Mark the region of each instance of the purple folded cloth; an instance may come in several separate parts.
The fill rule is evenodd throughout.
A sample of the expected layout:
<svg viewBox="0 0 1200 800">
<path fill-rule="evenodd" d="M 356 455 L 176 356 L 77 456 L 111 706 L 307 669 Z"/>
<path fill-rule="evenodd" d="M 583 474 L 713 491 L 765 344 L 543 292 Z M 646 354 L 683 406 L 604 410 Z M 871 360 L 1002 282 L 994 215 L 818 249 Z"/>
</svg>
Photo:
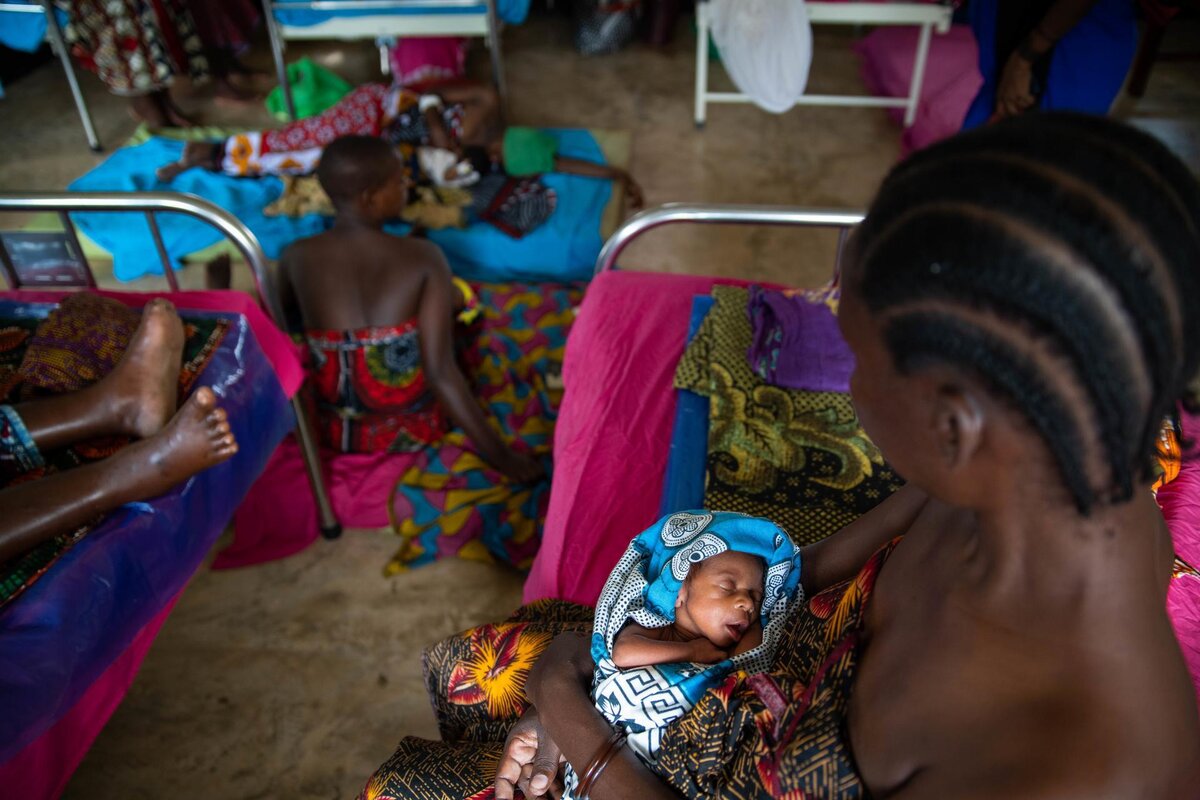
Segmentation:
<svg viewBox="0 0 1200 800">
<path fill-rule="evenodd" d="M 835 311 L 838 295 L 837 288 L 787 292 L 751 286 L 747 311 L 752 329 L 752 343 L 747 354 L 751 369 L 770 384 L 785 388 L 812 391 L 849 392 L 849 380 L 854 368 L 854 359 L 838 328 Z"/>
</svg>

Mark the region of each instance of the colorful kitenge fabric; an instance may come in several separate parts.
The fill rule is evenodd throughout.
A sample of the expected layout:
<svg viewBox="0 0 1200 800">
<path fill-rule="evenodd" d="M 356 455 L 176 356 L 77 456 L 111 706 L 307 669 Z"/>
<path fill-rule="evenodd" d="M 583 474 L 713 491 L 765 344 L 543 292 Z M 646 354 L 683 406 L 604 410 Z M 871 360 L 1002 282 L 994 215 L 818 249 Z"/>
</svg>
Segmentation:
<svg viewBox="0 0 1200 800">
<path fill-rule="evenodd" d="M 25 318 L 0 321 L 0 404 L 16 404 L 65 391 L 74 391 L 105 375 L 107 368 L 92 377 L 89 371 L 96 364 L 115 363 L 111 355 L 122 353 L 133 330 L 119 322 L 111 326 L 96 323 L 93 314 L 96 299 L 112 303 L 83 293 L 69 296 L 46 320 Z M 23 471 L 9 446 L 19 438 L 8 413 L 0 417 L 0 489 L 106 458 L 129 442 L 126 437 L 109 437 L 76 443 L 71 446 L 38 454 L 43 462 Z M 45 541 L 23 554 L 0 564 L 0 608 L 15 598 L 52 566 L 57 559 L 85 536 L 93 526 L 88 524 L 73 532 Z M 179 385 L 180 400 L 190 392 L 228 330 L 229 323 L 219 318 L 185 318 L 186 339 Z M 80 369 L 73 380 L 62 366 L 73 365 Z M 68 332 L 74 330 L 78 335 L 73 340 Z"/>
<path fill-rule="evenodd" d="M 355 331 L 307 330 L 305 336 L 313 360 L 310 384 L 315 394 L 319 438 L 323 446 L 341 453 L 412 452 L 439 441 L 449 428 L 446 418 L 427 385 L 422 366 L 418 322 L 414 319 L 399 326 L 360 329 Z"/>
<path fill-rule="evenodd" d="M 827 537 L 888 496 L 902 484 L 859 425 L 848 393 L 793 391 L 768 384 L 753 372 L 745 356 L 753 338 L 747 313 L 748 291 L 741 287 L 719 286 L 713 288 L 715 303 L 679 362 L 674 386 L 710 397 L 710 410 L 705 507 L 774 519 L 801 546 Z"/>
<path fill-rule="evenodd" d="M 448 556 L 502 562 L 527 570 L 538 548 L 549 492 L 548 478 L 533 484 L 513 485 L 485 462 L 460 429 L 452 429 L 437 445 L 424 448 L 397 482 L 389 507 L 393 526 L 405 543 L 384 571 L 389 575 Z M 554 427 L 562 395 L 560 376 L 565 342 L 583 291 L 583 284 L 472 284 L 482 315 L 464 334 L 461 359 L 472 388 L 504 441 L 514 449 L 538 457 L 548 468 Z"/>
<path fill-rule="evenodd" d="M 800 582 L 800 551 L 785 532 L 768 520 L 731 513 L 700 510 L 670 514 L 634 538 L 608 579 L 598 601 L 590 649 L 595 666 L 592 687 L 592 700 L 610 724 L 627 732 L 627 746 L 652 767 L 666 727 L 689 711 L 704 693 L 721 682 L 733 670 L 757 672 L 769 670 Z M 612 651 L 619 632 L 631 621 L 647 629 L 667 627 L 674 622 L 676 599 L 693 566 L 728 550 L 758 556 L 765 564 L 763 597 L 761 606 L 762 644 L 717 664 L 672 663 L 622 669 L 613 662 Z M 565 797 L 573 796 L 579 778 L 570 767 L 565 772 Z"/>
<path fill-rule="evenodd" d="M 381 137 L 394 144 L 410 148 L 427 143 L 429 134 L 424 117 L 418 110 L 419 95 L 397 86 L 369 83 L 356 88 L 320 114 L 290 123 L 280 128 L 232 135 L 224 141 L 221 172 L 237 176 L 307 174 L 315 170 L 323 148 L 336 139 L 348 135 Z M 450 135 L 455 137 L 461 130 L 462 108 L 456 104 L 443 108 L 443 120 Z"/>
<path fill-rule="evenodd" d="M 865 797 L 865 790 L 856 772 L 846 731 L 846 713 L 860 652 L 862 622 L 877 575 L 895 546 L 895 541 L 875 554 L 854 578 L 792 607 L 769 672 L 752 674 L 739 669 L 702 695 L 692 709 L 665 730 L 655 771 L 684 797 L 708 797 L 733 799 L 818 797 L 844 800 Z M 488 799 L 507 728 L 524 712 L 523 690 L 529 667 L 557 633 L 584 629 L 586 609 L 550 599 L 520 610 L 506 623 L 469 631 L 431 648 L 426 657 L 426 677 L 445 742 L 405 738 L 391 758 L 370 778 L 359 800 Z M 500 690 L 489 680 L 495 674 Z M 496 702 L 497 695 L 513 702 Z"/>
<path fill-rule="evenodd" d="M 196 82 L 207 78 L 208 67 L 192 16 L 184 0 L 70 0 L 66 5 L 69 19 L 65 34 L 71 52 L 84 67 L 95 72 L 113 93 L 121 95 L 139 95 L 168 87 L 176 76 L 185 76 Z"/>
</svg>

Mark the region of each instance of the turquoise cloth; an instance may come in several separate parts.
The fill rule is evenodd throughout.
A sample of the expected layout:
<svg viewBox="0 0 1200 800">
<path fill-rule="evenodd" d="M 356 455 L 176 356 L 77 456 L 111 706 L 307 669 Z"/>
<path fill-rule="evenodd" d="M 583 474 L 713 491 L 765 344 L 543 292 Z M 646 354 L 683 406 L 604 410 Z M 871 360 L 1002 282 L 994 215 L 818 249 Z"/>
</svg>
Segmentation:
<svg viewBox="0 0 1200 800">
<path fill-rule="evenodd" d="M 443 249 L 456 275 L 469 279 L 488 282 L 589 280 L 602 244 L 599 225 L 612 191 L 610 181 L 571 175 L 551 174 L 541 180 L 558 194 L 556 210 L 544 224 L 518 241 L 485 222 L 463 228 L 431 231 L 429 238 Z M 155 168 L 180 159 L 183 142 L 154 138 L 139 146 L 121 149 L 68 187 L 74 191 L 171 191 L 192 193 L 216 203 L 243 221 L 254 233 L 269 258 L 278 258 L 283 248 L 295 240 L 323 232 L 330 220 L 315 214 L 298 218 L 264 216 L 263 209 L 283 193 L 282 181 L 274 177 L 250 178 L 233 177 L 199 169 L 186 170 L 168 185 L 154 178 Z M 162 274 L 159 259 L 146 222 L 141 214 L 88 213 L 71 216 L 91 239 L 113 254 L 116 278 L 127 281 L 149 274 Z M 221 240 L 223 236 L 208 224 L 175 213 L 157 215 L 169 255 L 175 261 Z M 561 154 L 602 163 L 604 156 L 592 135 L 586 130 L 548 130 L 558 140 Z M 390 232 L 403 234 L 410 228 L 400 223 L 386 227 Z"/>
<path fill-rule="evenodd" d="M 333 11 L 326 7 L 321 10 L 301 9 L 277 9 L 274 13 L 275 18 L 280 24 L 301 27 L 307 27 L 317 25 L 335 18 L 369 16 L 377 17 L 392 16 L 434 15 L 442 16 L 471 14 L 476 15 L 486 11 L 486 4 L 443 7 L 428 6 L 411 0 L 406 5 L 394 7 L 384 12 L 373 9 L 350 9 Z M 519 24 L 525 21 L 530 7 L 530 0 L 496 0 L 496 13 L 501 21 L 510 24 Z"/>
</svg>

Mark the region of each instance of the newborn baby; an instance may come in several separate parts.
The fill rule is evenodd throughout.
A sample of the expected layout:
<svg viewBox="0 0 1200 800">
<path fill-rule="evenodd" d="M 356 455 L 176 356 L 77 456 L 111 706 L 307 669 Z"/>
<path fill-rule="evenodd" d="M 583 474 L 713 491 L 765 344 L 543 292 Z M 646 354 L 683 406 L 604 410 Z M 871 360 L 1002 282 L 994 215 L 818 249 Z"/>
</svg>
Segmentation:
<svg viewBox="0 0 1200 800">
<path fill-rule="evenodd" d="M 592 696 L 598 710 L 627 736 L 626 743 L 652 769 L 664 730 L 734 669 L 757 673 L 769 668 L 789 606 L 799 589 L 800 569 L 799 550 L 785 532 L 770 521 L 728 512 L 695 511 L 671 514 L 634 539 L 607 581 L 597 606 L 591 649 L 595 667 Z M 569 766 L 564 776 L 565 797 L 573 797 L 579 778 Z"/>
<path fill-rule="evenodd" d="M 761 557 L 731 550 L 710 557 L 692 565 L 677 595 L 674 622 L 664 627 L 646 628 L 630 620 L 617 636 L 612 650 L 612 661 L 621 670 L 677 662 L 714 664 L 758 646 L 762 640 L 760 613 L 763 596 L 764 561 Z"/>
</svg>

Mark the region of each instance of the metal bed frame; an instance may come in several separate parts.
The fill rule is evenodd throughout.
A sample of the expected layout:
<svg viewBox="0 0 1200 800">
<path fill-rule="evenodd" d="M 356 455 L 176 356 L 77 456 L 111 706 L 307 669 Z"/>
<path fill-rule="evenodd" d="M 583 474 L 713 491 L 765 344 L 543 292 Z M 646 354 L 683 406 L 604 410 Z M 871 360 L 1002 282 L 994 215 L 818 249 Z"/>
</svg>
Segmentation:
<svg viewBox="0 0 1200 800">
<path fill-rule="evenodd" d="M 76 252 L 87 268 L 87 282 L 81 286 L 56 284 L 52 288 L 96 288 L 96 283 L 79 243 L 75 227 L 68 212 L 141 212 L 146 215 L 171 291 L 180 291 L 155 216 L 156 211 L 186 214 L 212 225 L 236 246 L 252 271 L 258 301 L 272 321 L 282 330 L 286 330 L 282 308 L 275 292 L 267 259 L 256 237 L 244 224 L 227 211 L 208 201 L 193 195 L 167 192 L 130 193 L 110 192 L 38 192 L 0 194 L 0 212 L 56 212 Z M 341 526 L 334 513 L 320 468 L 319 455 L 303 405 L 298 395 L 290 400 L 296 419 L 296 431 L 311 487 L 317 504 L 321 534 L 329 540 L 341 536 Z M 1 246 L 4 273 L 12 289 L 24 288 Z"/>
<path fill-rule="evenodd" d="M 633 241 L 650 230 L 670 224 L 727 224 L 838 228 L 839 234 L 834 271 L 835 277 L 840 271 L 842 250 L 850 230 L 864 219 L 865 213 L 860 211 L 789 206 L 670 203 L 640 212 L 623 223 L 605 243 L 598 257 L 594 274 L 617 269 L 617 260 L 622 251 Z"/>
<path fill-rule="evenodd" d="M 807 13 L 811 24 L 842 25 L 920 25 L 920 32 L 908 97 L 889 97 L 854 95 L 805 95 L 796 101 L 796 105 L 852 107 L 905 108 L 904 127 L 909 127 L 914 123 L 919 103 L 932 32 L 946 33 L 950 27 L 954 8 L 945 0 L 938 3 L 895 2 L 806 2 Z M 751 103 L 751 97 L 739 92 L 711 92 L 708 87 L 709 47 L 711 28 L 711 9 L 708 0 L 698 0 L 696 7 L 697 21 L 697 41 L 695 71 L 695 103 L 694 118 L 697 129 L 705 126 L 708 103 Z"/>
<path fill-rule="evenodd" d="M 500 25 L 493 0 L 262 0 L 278 81 L 283 90 L 288 116 L 294 121 L 297 117 L 284 59 L 285 42 L 289 39 L 298 40 L 334 39 L 353 40 L 362 39 L 389 40 L 404 36 L 420 37 L 451 36 L 484 37 L 490 51 L 494 83 L 500 96 L 501 108 L 505 107 L 507 98 L 499 36 Z M 338 17 L 310 26 L 282 25 L 274 16 L 274 10 L 311 10 L 316 11 L 381 10 L 397 9 L 412 6 L 453 9 L 484 7 L 483 13 L 441 13 L 344 17 Z M 386 74 L 390 71 L 386 48 L 380 43 L 381 70 Z"/>
<path fill-rule="evenodd" d="M 90 147 L 93 151 L 100 152 L 103 148 L 95 128 L 76 76 L 70 55 L 66 46 L 64 33 L 54 12 L 52 0 L 40 0 L 38 5 L 0 2 L 0 12 L 44 14 L 47 18 L 47 35 L 53 50 L 59 58 L 66 76 L 82 124 Z"/>
</svg>

